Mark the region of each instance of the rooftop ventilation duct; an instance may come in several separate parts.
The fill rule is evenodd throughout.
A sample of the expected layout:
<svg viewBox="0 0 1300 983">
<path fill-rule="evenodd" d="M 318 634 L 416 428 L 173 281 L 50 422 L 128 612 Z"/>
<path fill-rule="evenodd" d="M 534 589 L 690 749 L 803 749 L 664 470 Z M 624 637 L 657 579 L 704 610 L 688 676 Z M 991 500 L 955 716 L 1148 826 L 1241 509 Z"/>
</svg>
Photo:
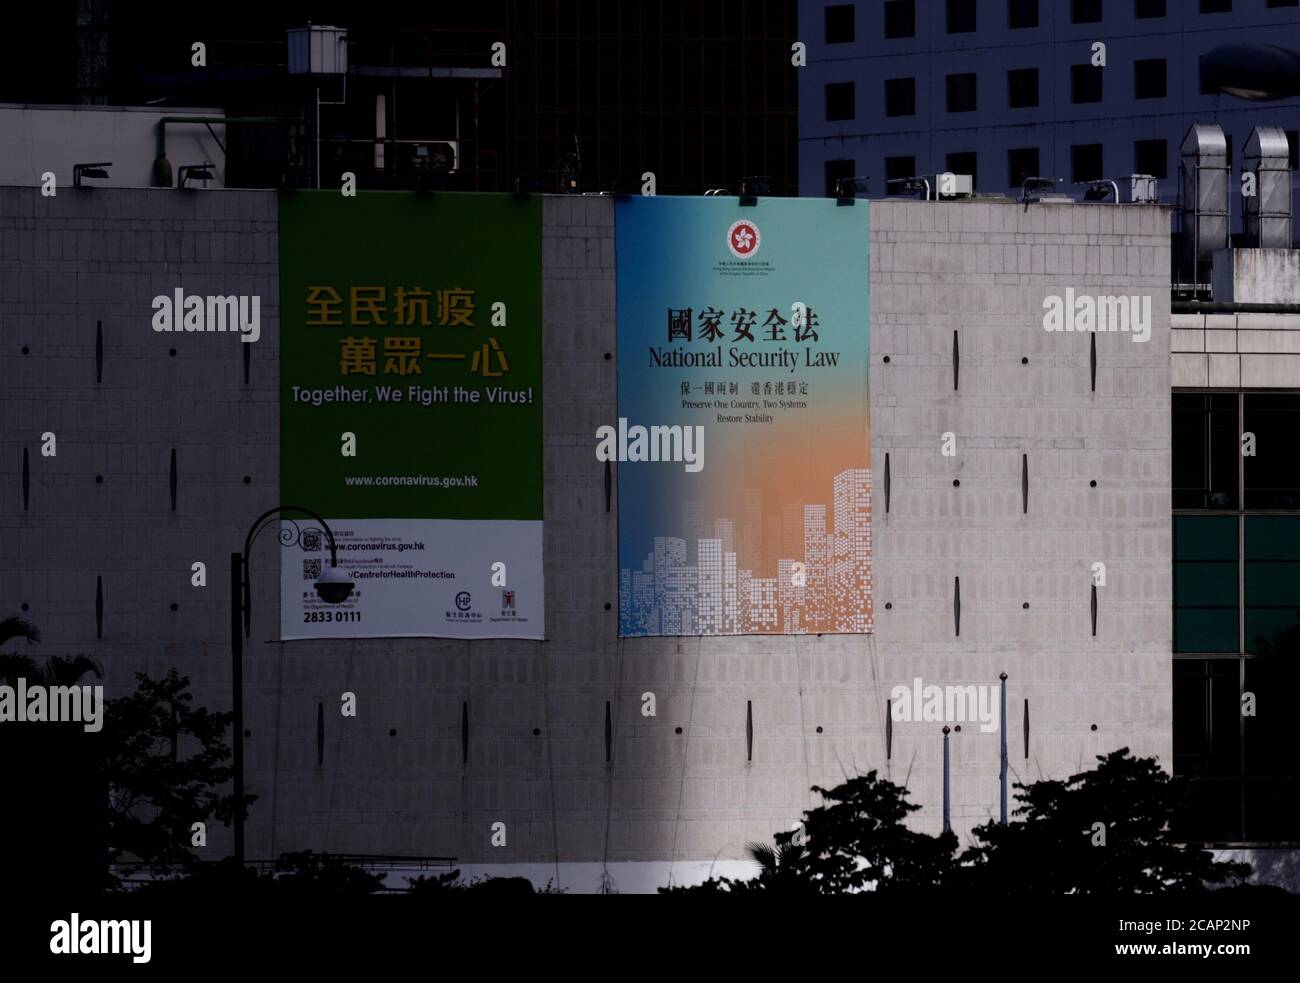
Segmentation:
<svg viewBox="0 0 1300 983">
<path fill-rule="evenodd" d="M 1181 145 L 1180 186 L 1180 219 L 1182 234 L 1182 269 L 1199 283 L 1201 270 L 1209 266 L 1214 252 L 1228 247 L 1230 217 L 1228 196 L 1229 168 L 1226 142 L 1222 129 L 1215 124 L 1192 124 Z"/>
<path fill-rule="evenodd" d="M 1244 161 L 1247 170 L 1255 174 L 1255 195 L 1243 197 L 1244 230 L 1251 243 L 1261 248 L 1290 248 L 1292 244 L 1292 189 L 1287 135 L 1280 127 L 1255 127 L 1250 134 L 1244 149 Z"/>
</svg>

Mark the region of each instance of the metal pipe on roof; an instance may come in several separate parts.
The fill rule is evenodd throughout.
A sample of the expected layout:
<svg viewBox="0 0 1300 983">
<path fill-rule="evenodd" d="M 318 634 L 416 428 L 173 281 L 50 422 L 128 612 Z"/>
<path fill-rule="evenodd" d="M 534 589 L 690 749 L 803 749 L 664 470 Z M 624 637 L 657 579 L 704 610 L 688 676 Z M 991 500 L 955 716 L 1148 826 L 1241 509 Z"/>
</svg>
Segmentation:
<svg viewBox="0 0 1300 983">
<path fill-rule="evenodd" d="M 1230 302 L 1183 301 L 1175 300 L 1171 302 L 1171 314 L 1219 314 L 1242 313 L 1278 314 L 1300 314 L 1300 304 L 1235 303 Z"/>
</svg>

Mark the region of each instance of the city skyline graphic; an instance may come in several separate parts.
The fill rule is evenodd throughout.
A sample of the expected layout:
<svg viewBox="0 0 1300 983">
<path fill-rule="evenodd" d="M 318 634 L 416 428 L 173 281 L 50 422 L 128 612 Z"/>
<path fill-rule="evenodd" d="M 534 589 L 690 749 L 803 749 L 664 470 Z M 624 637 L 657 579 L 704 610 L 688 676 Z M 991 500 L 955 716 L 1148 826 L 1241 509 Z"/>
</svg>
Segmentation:
<svg viewBox="0 0 1300 983">
<path fill-rule="evenodd" d="M 761 489 L 744 489 L 741 516 L 707 516 L 700 501 L 684 501 L 680 516 L 681 534 L 654 536 L 652 550 L 644 554 L 640 569 L 620 568 L 620 636 L 863 633 L 873 631 L 873 586 L 871 568 L 871 469 L 853 467 L 834 474 L 829 505 L 825 502 L 785 502 L 776 507 L 765 505 Z"/>
</svg>

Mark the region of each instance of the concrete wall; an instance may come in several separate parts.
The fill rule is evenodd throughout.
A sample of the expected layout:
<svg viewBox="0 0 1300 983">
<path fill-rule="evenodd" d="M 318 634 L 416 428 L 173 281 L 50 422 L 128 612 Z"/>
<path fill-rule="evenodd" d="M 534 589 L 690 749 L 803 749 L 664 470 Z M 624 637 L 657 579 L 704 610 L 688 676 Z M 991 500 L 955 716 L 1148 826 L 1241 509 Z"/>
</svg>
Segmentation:
<svg viewBox="0 0 1300 983">
<path fill-rule="evenodd" d="M 518 868 L 576 891 L 594 889 L 606 864 L 619 890 L 745 869 L 743 844 L 789 826 L 816 801 L 809 789 L 873 767 L 911 788 L 922 829 L 941 828 L 941 740 L 938 723 L 896 723 L 887 761 L 885 704 L 895 684 L 993 685 L 1008 672 L 1014 778 L 1064 777 L 1119 745 L 1169 760 L 1171 611 L 1167 210 L 1151 207 L 872 203 L 871 405 L 873 433 L 876 635 L 863 636 L 616 639 L 617 490 L 607 513 L 594 429 L 615 419 L 613 203 L 609 198 L 547 198 L 544 213 L 546 641 L 370 640 L 278 643 L 278 545 L 264 535 L 253 552 L 254 623 L 245 672 L 249 788 L 260 796 L 249 824 L 250 857 L 294 849 L 453 856 L 471 873 Z M 35 189 L 0 188 L 0 419 L 0 612 L 26 615 L 45 630 L 44 653 L 84 652 L 105 662 L 110 695 L 130 689 L 132 670 L 188 672 L 202 704 L 229 707 L 228 561 L 255 516 L 278 501 L 278 311 L 274 194 L 123 191 L 43 200 Z M 1154 332 L 1144 345 L 1123 334 L 1097 335 L 1096 391 L 1090 389 L 1089 335 L 1042 330 L 1043 296 L 1076 292 L 1151 294 Z M 262 341 L 244 346 L 235 335 L 157 335 L 149 329 L 150 297 L 180 287 L 193 292 L 261 294 Z M 953 825 L 961 833 L 997 812 L 998 735 L 968 724 L 952 735 Z M 1107 563 L 1094 638 L 1089 619 L 1093 561 Z M 104 322 L 104 381 L 96 383 L 95 322 Z M 23 510 L 20 462 L 26 448 L 32 472 L 29 509 Z M 470 711 L 470 763 L 461 765 L 462 705 Z M 178 505 L 171 511 L 168 476 L 171 449 L 178 458 Z M 605 701 L 613 712 L 613 762 L 605 763 Z M 338 716 L 341 692 L 358 694 L 358 718 Z M 208 563 L 209 587 L 190 587 L 190 563 Z M 961 577 L 961 633 L 953 631 L 953 578 Z M 58 433 L 58 458 L 40 457 L 42 432 Z M 1029 511 L 1021 511 L 1021 463 L 1029 455 Z M 103 638 L 96 637 L 96 577 L 103 581 Z M 960 339 L 960 389 L 952 389 L 953 331 Z M 215 829 L 208 853 L 229 852 L 229 831 Z M 490 823 L 507 823 L 507 846 L 490 846 Z M 325 751 L 317 763 L 317 706 L 324 706 Z M 640 716 L 642 693 L 656 693 L 658 717 Z M 1030 701 L 1030 749 L 1023 754 L 1023 700 Z M 956 434 L 957 456 L 940 455 L 943 432 Z M 884 454 L 890 454 L 891 502 L 884 509 Z M 752 703 L 754 745 L 746 760 L 746 713 Z"/>
<path fill-rule="evenodd" d="M 1212 269 L 1212 294 L 1214 302 L 1248 304 L 1294 304 L 1300 295 L 1300 249 L 1256 248 L 1215 250 Z"/>
<path fill-rule="evenodd" d="M 1300 314 L 1237 313 L 1233 314 L 1176 314 L 1171 317 L 1171 383 L 1177 388 L 1276 389 L 1300 389 Z M 1295 303 L 1300 293 L 1293 293 L 1288 303 Z"/>
<path fill-rule="evenodd" d="M 158 153 L 158 126 L 163 117 L 203 115 L 217 119 L 224 115 L 220 109 L 73 106 L 57 107 L 0 104 L 0 146 L 6 149 L 0 157 L 0 186 L 41 186 L 44 172 L 54 172 L 59 189 L 72 188 L 75 163 L 112 162 L 108 179 L 86 178 L 85 183 L 96 187 L 151 188 L 153 165 Z M 206 183 L 208 189 L 225 186 L 225 124 L 204 124 L 176 123 L 168 125 L 166 146 L 175 181 L 180 166 L 212 162 L 215 178 Z"/>
<path fill-rule="evenodd" d="M 1123 746 L 1171 762 L 1171 585 L 1167 210 L 1159 207 L 876 202 L 872 206 L 872 375 L 873 469 L 881 489 L 884 453 L 889 452 L 893 501 L 887 514 L 878 495 L 874 516 L 877 620 L 872 672 L 880 679 L 873 710 L 894 685 L 916 676 L 938 684 L 987 684 L 1008 672 L 1008 740 L 1013 780 L 1059 777 L 1090 767 L 1095 755 Z M 1150 295 L 1153 333 L 1145 344 L 1126 334 L 1049 333 L 1043 329 L 1043 299 L 1072 287 L 1078 294 Z M 968 725 L 953 735 L 953 826 L 961 830 L 998 814 L 998 737 Z M 923 805 L 921 825 L 939 829 L 941 739 L 936 724 L 896 724 L 891 778 L 910 782 Z M 1096 635 L 1091 624 L 1092 563 L 1106 564 L 1106 586 L 1099 588 Z M 954 582 L 960 576 L 961 635 L 954 634 Z M 940 456 L 945 431 L 957 438 L 957 456 Z M 953 390 L 953 332 L 959 341 L 959 389 Z M 1029 700 L 1030 748 L 1025 754 L 1023 706 Z M 1090 342 L 1096 338 L 1096 389 L 1092 389 Z M 1028 460 L 1028 511 L 1024 511 L 1021 481 Z"/>
</svg>

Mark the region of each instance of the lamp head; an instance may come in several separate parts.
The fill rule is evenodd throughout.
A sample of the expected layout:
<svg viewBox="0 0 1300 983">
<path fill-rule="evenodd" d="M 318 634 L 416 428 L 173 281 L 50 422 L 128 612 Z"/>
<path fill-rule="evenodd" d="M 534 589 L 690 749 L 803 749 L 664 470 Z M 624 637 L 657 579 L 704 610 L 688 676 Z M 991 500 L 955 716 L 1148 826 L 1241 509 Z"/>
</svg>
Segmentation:
<svg viewBox="0 0 1300 983">
<path fill-rule="evenodd" d="M 346 600 L 351 594 L 354 588 L 354 583 L 341 568 L 335 566 L 325 567 L 314 585 L 318 596 L 327 603 L 338 604 Z"/>
</svg>

